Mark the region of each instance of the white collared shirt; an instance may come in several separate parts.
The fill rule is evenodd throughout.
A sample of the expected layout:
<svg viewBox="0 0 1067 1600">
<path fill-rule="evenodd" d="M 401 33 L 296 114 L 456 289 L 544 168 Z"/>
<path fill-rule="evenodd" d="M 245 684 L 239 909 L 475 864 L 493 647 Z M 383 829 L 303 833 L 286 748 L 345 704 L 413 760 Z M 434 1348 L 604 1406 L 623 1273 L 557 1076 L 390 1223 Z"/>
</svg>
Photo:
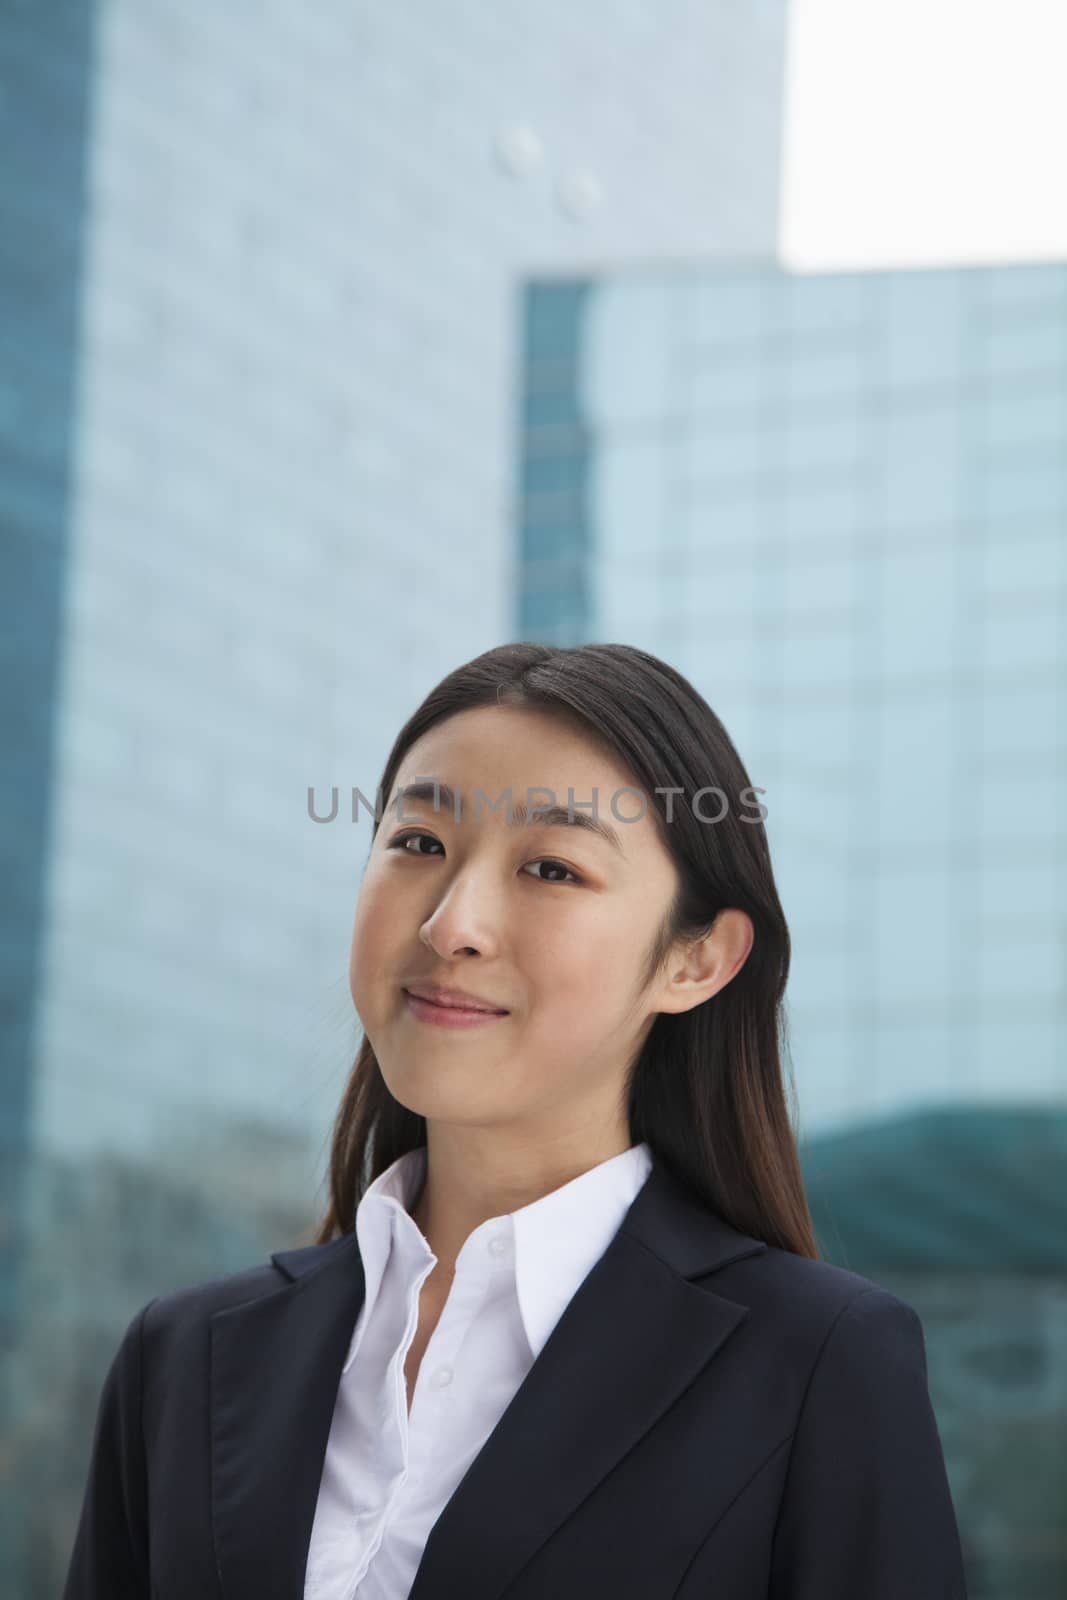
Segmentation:
<svg viewBox="0 0 1067 1600">
<path fill-rule="evenodd" d="M 438 1260 L 408 1210 L 420 1191 L 427 1161 L 424 1146 L 403 1155 L 372 1183 L 357 1206 L 355 1226 L 365 1278 L 365 1294 L 342 1372 L 323 1468 L 305 1576 L 304 1600 L 407 1600 L 431 1528 L 525 1377 L 575 1292 L 611 1241 L 651 1169 L 651 1152 L 643 1142 L 597 1165 L 559 1188 L 512 1213 L 486 1220 L 469 1234 L 458 1255 L 448 1297 L 420 1364 L 409 1417 L 404 1363 L 417 1327 L 420 1289 Z"/>
</svg>

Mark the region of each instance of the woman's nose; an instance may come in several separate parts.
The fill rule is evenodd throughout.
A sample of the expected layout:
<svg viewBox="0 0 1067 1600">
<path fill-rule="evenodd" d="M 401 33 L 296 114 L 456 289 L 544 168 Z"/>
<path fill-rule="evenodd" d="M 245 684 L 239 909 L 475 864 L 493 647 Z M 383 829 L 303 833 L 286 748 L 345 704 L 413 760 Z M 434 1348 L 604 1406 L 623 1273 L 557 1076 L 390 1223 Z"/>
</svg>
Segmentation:
<svg viewBox="0 0 1067 1600">
<path fill-rule="evenodd" d="M 494 954 L 498 943 L 498 936 L 493 925 L 494 910 L 483 879 L 480 884 L 471 878 L 461 882 L 457 877 L 449 886 L 439 904 L 420 929 L 420 938 L 445 960 L 462 953 Z"/>
</svg>

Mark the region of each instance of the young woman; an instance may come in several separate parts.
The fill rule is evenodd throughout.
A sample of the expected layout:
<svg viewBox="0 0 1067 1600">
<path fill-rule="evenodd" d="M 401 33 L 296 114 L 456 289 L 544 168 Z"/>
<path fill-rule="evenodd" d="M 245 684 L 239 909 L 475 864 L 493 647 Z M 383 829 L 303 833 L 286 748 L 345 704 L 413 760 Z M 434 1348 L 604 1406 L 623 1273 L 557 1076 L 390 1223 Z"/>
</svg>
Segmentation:
<svg viewBox="0 0 1067 1600">
<path fill-rule="evenodd" d="M 923 1330 L 914 1308 L 867 1279 L 818 1259 L 784 1088 L 780 1051 L 790 946 L 756 793 L 721 722 L 680 673 L 640 649 L 603 643 L 562 650 L 525 642 L 491 650 L 448 675 L 402 728 L 386 764 L 350 949 L 350 986 L 364 1036 L 333 1130 L 329 1208 L 315 1245 L 275 1253 L 269 1264 L 156 1298 L 132 1320 L 105 1383 L 65 1600 L 504 1600 L 965 1600 L 960 1541 L 927 1387 Z"/>
</svg>

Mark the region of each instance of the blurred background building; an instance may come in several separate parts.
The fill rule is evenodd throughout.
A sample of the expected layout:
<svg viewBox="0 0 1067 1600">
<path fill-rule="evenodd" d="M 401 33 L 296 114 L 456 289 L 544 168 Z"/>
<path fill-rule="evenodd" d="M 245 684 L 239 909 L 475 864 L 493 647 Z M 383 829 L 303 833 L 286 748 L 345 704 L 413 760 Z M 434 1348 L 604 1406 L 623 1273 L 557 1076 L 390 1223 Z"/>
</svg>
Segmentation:
<svg viewBox="0 0 1067 1600">
<path fill-rule="evenodd" d="M 0 185 L 0 433 L 6 603 L 5 743 L 12 781 L 5 817 L 4 1230 L 8 1267 L 0 1276 L 4 1333 L 5 1595 L 52 1596 L 67 1557 L 99 1383 L 120 1327 L 146 1298 L 308 1237 L 319 1212 L 330 1121 L 359 1039 L 347 987 L 347 942 L 370 825 L 316 825 L 333 785 L 372 794 L 396 728 L 446 669 L 513 633 L 517 576 L 515 513 L 522 278 L 532 270 L 772 251 L 778 219 L 785 3 L 543 4 L 315 4 L 35 0 L 0 13 L 4 165 Z"/>
<path fill-rule="evenodd" d="M 504 638 L 619 639 L 660 652 L 691 677 L 726 723 L 762 795 L 795 952 L 788 1009 L 805 1168 L 824 1254 L 905 1294 L 925 1319 L 931 1384 L 964 1536 L 972 1600 L 1048 1600 L 1067 1594 L 1067 1292 L 1064 849 L 1067 454 L 1067 269 L 1061 263 L 800 274 L 780 264 L 788 20 L 786 0 L 599 0 L 587 5 L 329 3 L 12 0 L 0 11 L 0 558 L 5 608 L 3 961 L 0 1589 L 18 1600 L 57 1594 L 72 1540 L 101 1380 L 123 1327 L 148 1298 L 309 1239 L 321 1210 L 329 1124 L 360 1037 L 347 988 L 347 943 L 370 826 L 330 815 L 330 787 L 372 795 L 395 731 L 433 681 Z"/>
<path fill-rule="evenodd" d="M 713 704 L 738 744 L 760 796 L 794 946 L 787 1002 L 807 1185 L 824 1254 L 900 1291 L 924 1316 L 939 1416 L 967 1550 L 972 1595 L 1067 1594 L 1067 916 L 1067 264 L 794 275 L 765 263 L 538 280 L 526 294 L 519 634 L 565 644 L 619 637 L 671 660 Z"/>
<path fill-rule="evenodd" d="M 759 787 L 797 946 L 790 990 L 794 1045 L 802 1063 L 819 1063 L 804 1081 L 803 1122 L 808 1130 L 944 1100 L 1046 1102 L 1067 1088 L 1064 1011 L 1067 849 L 1067 264 L 802 276 L 770 266 L 658 271 L 532 286 L 528 294 L 520 632 L 562 643 L 619 636 L 666 657 L 690 676 L 724 719 Z"/>
</svg>

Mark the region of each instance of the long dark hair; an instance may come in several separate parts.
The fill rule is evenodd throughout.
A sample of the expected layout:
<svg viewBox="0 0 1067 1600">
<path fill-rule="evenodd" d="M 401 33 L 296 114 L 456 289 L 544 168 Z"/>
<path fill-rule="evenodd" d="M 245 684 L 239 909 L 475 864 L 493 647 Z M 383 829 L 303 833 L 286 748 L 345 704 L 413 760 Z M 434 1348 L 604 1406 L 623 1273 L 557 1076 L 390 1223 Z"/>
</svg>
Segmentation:
<svg viewBox="0 0 1067 1600">
<path fill-rule="evenodd" d="M 680 887 L 650 947 L 645 978 L 651 980 L 674 941 L 706 933 L 721 908 L 742 908 L 754 924 L 754 944 L 738 973 L 711 998 L 680 1014 L 660 1013 L 629 1070 L 628 1113 L 631 1142 L 646 1141 L 653 1154 L 689 1191 L 736 1228 L 777 1247 L 811 1258 L 819 1257 L 781 1071 L 786 1032 L 783 998 L 790 960 L 789 934 L 775 884 L 762 814 L 741 759 L 718 717 L 682 674 L 654 655 L 621 643 L 593 643 L 567 648 L 522 641 L 492 648 L 451 672 L 432 690 L 398 733 L 379 785 L 382 806 L 390 799 L 400 763 L 411 745 L 435 724 L 461 711 L 496 705 L 527 707 L 555 714 L 607 741 L 646 793 L 650 815 L 676 865 Z M 369 1041 L 363 1038 L 333 1125 L 328 1179 L 329 1205 L 314 1241 L 321 1244 L 353 1230 L 357 1204 L 366 1187 L 401 1155 L 426 1143 L 425 1118 L 400 1104 L 388 1089 Z M 692 806 L 696 793 L 711 786 L 725 793 L 726 808 L 717 795 Z M 656 787 L 682 789 L 681 796 L 656 795 Z"/>
</svg>

